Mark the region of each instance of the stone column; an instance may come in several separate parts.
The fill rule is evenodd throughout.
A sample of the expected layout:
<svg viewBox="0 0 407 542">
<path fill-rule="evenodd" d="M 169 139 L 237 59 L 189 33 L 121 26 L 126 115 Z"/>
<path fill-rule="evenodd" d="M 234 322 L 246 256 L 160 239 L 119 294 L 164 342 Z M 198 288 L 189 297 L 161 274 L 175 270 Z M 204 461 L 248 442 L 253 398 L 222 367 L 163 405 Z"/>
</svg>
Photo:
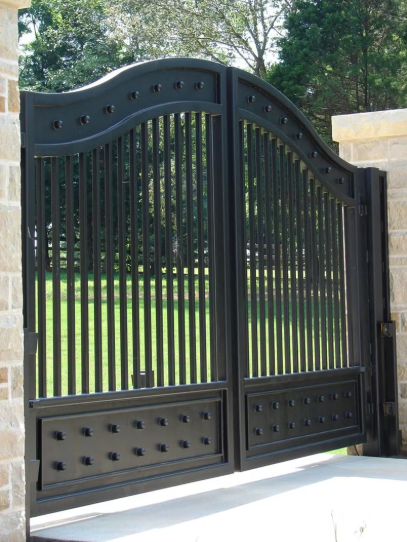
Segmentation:
<svg viewBox="0 0 407 542">
<path fill-rule="evenodd" d="M 340 156 L 347 161 L 361 167 L 377 167 L 388 172 L 388 210 L 391 316 L 397 327 L 397 351 L 399 394 L 399 418 L 402 431 L 402 453 L 407 456 L 407 109 L 339 116 L 332 117 L 333 133 L 333 140 L 340 143 Z"/>
<path fill-rule="evenodd" d="M 18 28 L 17 24 L 18 8 L 29 6 L 29 0 L 0 0 L 0 542 L 21 542 L 26 539 L 25 516 L 24 428 L 23 393 L 23 334 L 22 301 L 20 163 L 19 95 L 18 90 Z"/>
</svg>

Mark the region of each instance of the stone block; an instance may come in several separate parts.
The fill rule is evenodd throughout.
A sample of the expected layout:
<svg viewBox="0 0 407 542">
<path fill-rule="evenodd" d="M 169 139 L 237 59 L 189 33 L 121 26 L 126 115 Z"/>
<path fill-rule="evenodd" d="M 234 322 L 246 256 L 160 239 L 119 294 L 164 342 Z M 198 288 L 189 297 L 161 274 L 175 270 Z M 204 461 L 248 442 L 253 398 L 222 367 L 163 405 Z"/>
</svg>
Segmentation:
<svg viewBox="0 0 407 542">
<path fill-rule="evenodd" d="M 6 276 L 1 277 L 0 275 L 0 311 L 4 311 L 9 309 L 9 280 L 7 276 Z"/>
<path fill-rule="evenodd" d="M 392 138 L 388 140 L 389 149 L 388 151 L 389 161 L 393 160 L 404 159 L 407 155 L 406 156 L 407 146 L 407 136 L 401 136 L 397 138 Z"/>
<path fill-rule="evenodd" d="M 4 314 L 0 316 L 0 361 L 16 361 L 23 360 L 23 321 L 21 315 L 12 315 Z"/>
<path fill-rule="evenodd" d="M 0 272 L 8 272 L 15 273 L 21 271 L 22 259 L 20 244 L 17 241 L 21 239 L 21 210 L 17 207 L 0 206 L 0 229 L 2 240 L 0 246 Z M 0 143 L 0 150 L 1 148 L 1 141 Z"/>
<path fill-rule="evenodd" d="M 25 497 L 25 476 L 24 461 L 22 460 L 11 463 L 11 484 L 12 506 L 16 508 L 20 508 L 24 505 Z"/>
<path fill-rule="evenodd" d="M 8 178 L 9 173 L 9 169 L 8 167 L 4 165 L 0 165 L 0 200 L 5 199 L 7 198 Z"/>
<path fill-rule="evenodd" d="M 20 134 L 18 116 L 0 115 L 0 159 L 10 160 L 12 161 L 19 162 L 20 158 Z"/>
<path fill-rule="evenodd" d="M 18 77 L 18 62 L 16 61 L 7 61 L 0 58 L 0 73 L 5 75 L 7 76 Z"/>
<path fill-rule="evenodd" d="M 23 366 L 17 366 L 11 368 L 11 389 L 12 399 L 23 397 Z"/>
<path fill-rule="evenodd" d="M 396 166 L 392 164 L 388 171 L 387 178 L 388 188 L 389 190 L 407 188 L 407 165 L 402 165 Z"/>
<path fill-rule="evenodd" d="M 1 367 L 0 370 L 0 384 L 4 384 L 8 383 L 9 370 L 8 367 Z"/>
<path fill-rule="evenodd" d="M 18 37 L 17 10 L 13 7 L 2 4 L 1 8 L 0 31 L 0 58 L 8 60 L 16 60 L 18 57 Z"/>
<path fill-rule="evenodd" d="M 407 135 L 407 109 L 398 109 L 396 110 L 391 110 L 336 116 L 332 117 L 332 134 L 333 140 L 338 142 L 371 139 L 398 137 Z"/>
<path fill-rule="evenodd" d="M 407 230 L 407 200 L 388 200 L 388 223 L 390 231 L 397 230 Z"/>
<path fill-rule="evenodd" d="M 9 399 L 9 388 L 7 387 L 0 387 L 0 402 L 3 401 L 8 401 Z M 1 436 L 1 431 L 0 434 Z"/>
<path fill-rule="evenodd" d="M 403 399 L 407 399 L 407 383 L 400 382 L 402 383 L 399 384 L 400 396 Z"/>
<path fill-rule="evenodd" d="M 390 256 L 389 260 L 389 264 L 390 268 L 405 267 L 407 266 L 407 256 L 399 257 L 401 256 L 396 257 L 392 256 Z"/>
<path fill-rule="evenodd" d="M 339 153 L 340 157 L 349 162 L 352 162 L 353 159 L 352 154 L 352 143 L 342 142 L 340 145 L 339 149 Z"/>
<path fill-rule="evenodd" d="M 10 201 L 17 202 L 21 202 L 21 172 L 19 167 L 13 166 L 9 168 L 9 177 L 8 200 Z"/>
<path fill-rule="evenodd" d="M 407 367 L 407 335 L 402 334 L 398 334 L 397 337 L 397 360 L 399 364 L 404 365 L 404 363 Z"/>
<path fill-rule="evenodd" d="M 407 381 L 407 365 L 401 364 L 399 363 L 397 366 L 397 372 L 398 380 L 399 382 L 403 381 Z M 397 340 L 398 342 L 398 337 Z"/>
<path fill-rule="evenodd" d="M 0 491 L 0 512 L 1 512 L 10 508 L 10 493 L 8 489 L 3 489 L 1 490 Z"/>
<path fill-rule="evenodd" d="M 0 77 L 0 94 L 2 95 L 6 95 L 7 85 L 7 79 L 3 77 Z"/>
<path fill-rule="evenodd" d="M 394 313 L 392 312 L 390 316 L 392 321 L 394 321 L 395 322 L 396 330 L 397 333 L 400 332 L 400 313 Z M 404 329 L 402 330 L 407 332 L 407 326 L 405 330 Z M 407 318 L 407 313 L 406 316 Z M 407 325 L 407 322 L 406 323 Z"/>
<path fill-rule="evenodd" d="M 6 98 L 4 96 L 0 96 L 0 113 L 5 113 L 6 109 Z"/>
<path fill-rule="evenodd" d="M 10 112 L 14 112 L 18 113 L 20 110 L 20 102 L 19 97 L 18 82 L 15 80 L 11 80 L 10 78 L 8 85 L 8 111 Z"/>
<path fill-rule="evenodd" d="M 407 255 L 407 233 L 395 232 L 390 232 L 388 237 L 389 245 L 389 255 L 394 256 L 403 256 Z"/>
<path fill-rule="evenodd" d="M 11 282 L 12 286 L 11 295 L 11 307 L 13 310 L 18 309 L 22 309 L 23 305 L 23 301 L 22 282 L 21 278 L 17 277 L 19 278 L 14 277 Z"/>
<path fill-rule="evenodd" d="M 7 463 L 2 463 L 4 464 L 0 464 L 0 488 L 9 484 L 9 464 Z"/>
<path fill-rule="evenodd" d="M 390 296 L 392 304 L 397 305 L 407 306 L 407 291 L 406 287 L 407 281 L 407 268 L 390 268 Z"/>
<path fill-rule="evenodd" d="M 366 141 L 358 142 L 360 141 L 353 142 L 353 161 L 358 162 L 376 160 L 388 159 L 388 140 L 379 139 L 377 140 Z"/>
<path fill-rule="evenodd" d="M 25 513 L 21 511 L 0 515 L 0 542 L 26 542 L 25 521 Z"/>
<path fill-rule="evenodd" d="M 0 450 L 0 460 L 16 460 L 24 457 L 24 420 L 23 407 L 22 403 L 5 403 L 1 405 L 0 412 L 0 425 L 1 429 L 0 434 L 0 439 L 1 443 Z"/>
<path fill-rule="evenodd" d="M 407 428 L 407 404 L 402 398 L 399 402 L 399 418 L 400 426 L 406 426 Z"/>
</svg>

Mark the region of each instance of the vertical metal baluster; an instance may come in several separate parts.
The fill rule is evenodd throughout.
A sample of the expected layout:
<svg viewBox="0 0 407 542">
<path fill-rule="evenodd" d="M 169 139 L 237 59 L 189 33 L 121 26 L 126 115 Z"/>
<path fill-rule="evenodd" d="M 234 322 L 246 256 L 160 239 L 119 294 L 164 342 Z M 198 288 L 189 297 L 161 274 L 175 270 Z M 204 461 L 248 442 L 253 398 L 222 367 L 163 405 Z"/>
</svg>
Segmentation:
<svg viewBox="0 0 407 542">
<path fill-rule="evenodd" d="M 164 116 L 164 166 L 165 188 L 165 235 L 166 267 L 167 273 L 166 277 L 167 291 L 167 315 L 168 337 L 168 377 L 169 385 L 175 385 L 175 354 L 174 331 L 174 298 L 173 275 L 173 260 L 172 249 L 173 235 L 172 212 L 171 161 L 171 130 L 170 117 Z"/>
<path fill-rule="evenodd" d="M 39 397 L 47 397 L 47 363 L 46 346 L 47 340 L 46 301 L 46 253 L 47 247 L 45 209 L 46 208 L 45 199 L 45 189 L 44 158 L 36 158 L 36 216 L 37 238 L 37 257 L 38 279 L 38 367 Z"/>
<path fill-rule="evenodd" d="M 327 369 L 327 343 L 326 320 L 326 290 L 325 286 L 326 282 L 325 249 L 324 222 L 324 197 L 322 187 L 318 187 L 317 190 L 318 214 L 318 232 L 319 254 L 319 275 L 320 297 L 320 314 L 321 336 L 321 355 L 322 369 Z"/>
<path fill-rule="evenodd" d="M 99 148 L 93 150 L 92 163 L 92 183 L 93 199 L 92 203 L 93 229 L 93 246 L 94 280 L 94 327 L 95 361 L 95 391 L 99 392 L 103 391 L 103 371 L 102 348 L 102 337 L 101 282 L 101 230 L 100 207 L 100 178 L 99 155 Z"/>
<path fill-rule="evenodd" d="M 308 170 L 304 170 L 302 175 L 303 187 L 304 226 L 304 243 L 305 265 L 305 285 L 306 307 L 307 335 L 307 356 L 306 371 L 313 371 L 313 336 L 312 331 L 313 327 L 312 308 L 312 293 L 313 271 L 312 256 L 313 252 L 312 241 L 312 230 L 313 226 L 310 222 L 310 208 L 308 195 L 309 191 Z"/>
<path fill-rule="evenodd" d="M 271 170 L 272 166 L 271 161 L 270 142 L 268 133 L 263 134 L 264 155 L 265 175 L 264 179 L 265 185 L 265 197 L 266 241 L 267 275 L 267 289 L 268 311 L 268 330 L 269 352 L 269 375 L 274 375 L 276 371 L 275 362 L 274 320 L 274 294 L 273 290 L 274 286 L 273 269 L 273 250 L 272 252 L 273 242 L 272 234 L 273 228 L 273 222 L 271 198 Z"/>
<path fill-rule="evenodd" d="M 177 239 L 177 275 L 178 297 L 178 322 L 179 344 L 179 364 L 180 384 L 186 384 L 186 371 L 185 316 L 184 283 L 183 241 L 183 209 L 182 186 L 182 167 L 183 153 L 182 132 L 180 115 L 175 113 L 174 118 L 175 142 L 175 165 L 176 187 L 176 217 Z"/>
<path fill-rule="evenodd" d="M 186 189 L 187 203 L 186 207 L 187 215 L 187 254 L 188 276 L 188 302 L 189 322 L 190 374 L 190 383 L 197 383 L 196 336 L 195 309 L 196 311 L 195 299 L 194 255 L 193 216 L 192 154 L 191 114 L 186 112 L 185 116 L 186 162 Z"/>
<path fill-rule="evenodd" d="M 255 132 L 256 175 L 257 187 L 257 204 L 258 244 L 259 270 L 259 297 L 260 319 L 260 360 L 261 376 L 267 376 L 267 361 L 266 338 L 266 322 L 265 299 L 264 253 L 263 212 L 263 183 L 264 157 L 262 156 L 261 139 L 261 131 L 259 127 L 256 127 Z"/>
<path fill-rule="evenodd" d="M 112 147 L 110 143 L 104 146 L 104 163 L 105 185 L 105 247 L 106 269 L 107 293 L 107 324 L 108 346 L 108 385 L 109 391 L 116 391 L 116 371 L 115 348 L 115 312 L 114 289 L 114 271 L 113 267 L 114 261 L 113 213 L 112 167 Z"/>
<path fill-rule="evenodd" d="M 333 325 L 334 315 L 333 317 L 332 294 L 332 250 L 331 237 L 332 233 L 331 231 L 332 227 L 330 201 L 329 193 L 324 193 L 325 206 L 324 204 L 325 212 L 325 233 L 326 255 L 326 284 L 327 306 L 327 313 L 328 343 L 328 365 L 330 369 L 334 369 L 334 346 Z"/>
<path fill-rule="evenodd" d="M 251 345 L 249 333 L 249 317 L 248 270 L 250 266 L 250 259 L 248 267 L 247 250 L 248 242 L 250 243 L 250 223 L 247 216 L 248 202 L 248 190 L 246 190 L 246 173 L 247 151 L 246 126 L 245 121 L 241 120 L 239 124 L 240 148 L 240 172 L 241 176 L 240 181 L 243 194 L 242 213 L 242 217 L 244 221 L 242 245 L 242 249 L 244 250 L 244 296 L 245 318 L 246 347 L 245 358 L 244 378 L 251 376 Z"/>
<path fill-rule="evenodd" d="M 305 331 L 304 289 L 304 260 L 303 253 L 305 232 L 303 222 L 303 199 L 302 194 L 303 186 L 302 182 L 301 165 L 300 161 L 296 159 L 295 164 L 296 204 L 297 258 L 298 282 L 298 302 L 299 324 L 299 352 L 300 372 L 306 372 Z"/>
<path fill-rule="evenodd" d="M 60 186 L 59 175 L 58 158 L 51 158 L 51 178 L 52 208 L 51 212 L 52 216 L 52 260 L 53 294 L 53 390 L 54 396 L 61 396 L 61 304 L 60 249 Z"/>
<path fill-rule="evenodd" d="M 149 192 L 149 159 L 148 136 L 148 124 L 145 122 L 141 124 L 141 166 L 142 176 L 141 180 L 142 184 L 142 206 L 143 266 L 144 305 L 145 356 L 146 386 L 148 388 L 153 386 L 152 363 L 152 335 L 151 312 L 151 302 L 150 249 L 150 215 Z"/>
<path fill-rule="evenodd" d="M 276 300 L 276 335 L 277 357 L 277 374 L 284 374 L 283 354 L 282 323 L 282 287 L 281 264 L 280 238 L 281 226 L 281 214 L 280 210 L 281 198 L 281 194 L 283 187 L 281 180 L 281 173 L 278 168 L 279 162 L 277 143 L 277 139 L 272 139 L 272 172 L 273 192 L 274 238 L 275 262 L 275 278 Z"/>
<path fill-rule="evenodd" d="M 312 262 L 313 301 L 313 312 L 314 334 L 314 357 L 313 370 L 320 370 L 321 367 L 320 362 L 320 337 L 319 314 L 319 305 L 318 286 L 320 278 L 319 276 L 318 255 L 317 221 L 316 214 L 316 192 L 315 179 L 310 179 L 311 228 Z"/>
<path fill-rule="evenodd" d="M 74 247 L 75 243 L 74 222 L 74 201 L 73 178 L 73 164 L 72 156 L 66 156 L 65 163 L 66 206 L 66 243 L 67 273 L 67 311 L 68 345 L 68 394 L 72 395 L 76 394 L 76 362 L 75 333 L 75 274 Z"/>
<path fill-rule="evenodd" d="M 338 203 L 338 224 L 339 246 L 339 270 L 340 292 L 340 321 L 341 343 L 341 367 L 348 367 L 347 344 L 347 331 L 346 308 L 345 269 L 344 235 L 344 222 L 343 217 L 344 209 L 341 203 Z"/>
<path fill-rule="evenodd" d="M 203 182 L 202 138 L 202 118 L 201 113 L 195 113 L 196 139 L 196 165 L 197 193 L 198 251 L 198 277 L 199 299 L 199 318 L 200 358 L 200 378 L 201 382 L 207 382 L 207 363 L 206 340 L 206 326 L 205 273 L 204 235 Z"/>
<path fill-rule="evenodd" d="M 295 186 L 296 180 L 292 153 L 287 153 L 287 174 L 288 184 L 287 189 L 289 214 L 288 219 L 289 241 L 290 266 L 291 312 L 291 346 L 292 360 L 291 371 L 295 373 L 298 372 L 298 330 L 297 321 L 296 268 L 296 248 L 295 219 L 295 205 L 297 205 L 295 191 Z"/>
<path fill-rule="evenodd" d="M 214 184 L 213 161 L 213 120 L 211 114 L 205 114 L 206 140 L 206 156 L 207 194 L 208 220 L 208 243 L 209 265 L 209 303 L 210 325 L 210 355 L 211 381 L 217 381 L 217 350 L 216 345 L 217 341 L 216 328 L 216 305 L 215 288 L 216 284 L 215 265 L 215 239 L 214 224 L 215 220 L 214 215 Z"/>
<path fill-rule="evenodd" d="M 287 222 L 287 181 L 285 145 L 280 145 L 280 171 L 281 193 L 281 220 L 282 242 L 282 264 L 283 286 L 284 325 L 284 370 L 286 374 L 292 373 L 291 364 L 290 339 L 290 324 L 289 301 L 289 284 L 288 271 L 289 267 L 288 263 Z"/>
<path fill-rule="evenodd" d="M 157 386 L 164 386 L 164 370 L 163 347 L 163 321 L 162 266 L 162 260 L 161 255 L 162 251 L 161 240 L 161 199 L 160 158 L 159 154 L 160 140 L 160 123 L 159 118 L 152 120 L 153 136 L 153 172 L 154 194 L 154 242 L 155 264 L 155 286 L 156 308 L 156 338 L 157 360 Z"/>
<path fill-rule="evenodd" d="M 341 368 L 340 355 L 340 334 L 339 317 L 340 319 L 339 310 L 339 283 L 338 278 L 339 274 L 338 251 L 338 228 L 337 205 L 335 199 L 332 197 L 331 204 L 331 222 L 332 244 L 333 284 L 333 302 L 334 306 L 333 310 L 334 328 L 335 365 L 335 368 Z"/>
<path fill-rule="evenodd" d="M 88 210 L 87 163 L 86 154 L 80 152 L 79 157 L 79 211 L 80 233 L 80 244 L 81 296 L 81 367 L 82 393 L 89 393 L 89 297 L 89 258 L 88 235 L 89 237 Z M 92 231 L 93 235 L 96 233 Z"/>
<path fill-rule="evenodd" d="M 130 211 L 131 233 L 130 237 L 131 249 L 131 268 L 132 290 L 132 339 L 133 361 L 133 387 L 136 389 L 140 388 L 140 310 L 139 306 L 140 302 L 139 297 L 139 229 L 138 218 L 139 198 L 138 181 L 140 169 L 137 159 L 137 133 L 135 129 L 131 129 L 130 134 L 130 157 L 129 161 L 130 167 Z"/>
<path fill-rule="evenodd" d="M 126 197 L 124 192 L 125 172 L 124 174 L 125 162 L 125 157 L 124 140 L 122 136 L 118 140 L 118 161 L 117 165 L 118 169 L 117 180 L 118 204 L 118 239 L 119 261 L 119 287 L 120 309 L 120 352 L 121 374 L 121 389 L 126 391 L 129 387 L 128 376 L 128 340 L 127 317 L 127 282 L 126 259 L 126 224 L 127 220 L 126 213 Z"/>
<path fill-rule="evenodd" d="M 251 124 L 247 124 L 246 130 L 247 132 L 248 171 L 249 212 L 249 224 L 250 234 L 249 238 L 250 248 L 250 287 L 251 309 L 251 333 L 252 365 L 251 376 L 257 377 L 259 375 L 258 364 L 257 317 L 257 290 L 256 286 L 257 276 L 255 239 L 256 235 L 255 224 L 255 189 L 254 184 L 253 129 Z"/>
</svg>

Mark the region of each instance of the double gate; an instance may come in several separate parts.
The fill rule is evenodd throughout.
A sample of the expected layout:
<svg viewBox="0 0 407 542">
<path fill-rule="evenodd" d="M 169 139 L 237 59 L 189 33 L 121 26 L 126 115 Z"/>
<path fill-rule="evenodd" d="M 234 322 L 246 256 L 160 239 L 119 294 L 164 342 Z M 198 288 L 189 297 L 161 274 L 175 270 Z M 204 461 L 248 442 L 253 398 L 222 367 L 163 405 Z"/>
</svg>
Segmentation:
<svg viewBox="0 0 407 542">
<path fill-rule="evenodd" d="M 364 443 L 366 453 L 383 456 L 397 453 L 397 429 L 393 324 L 389 321 L 386 228 L 386 175 L 375 169 L 358 169 L 340 159 L 325 145 L 302 114 L 273 87 L 245 72 L 204 61 L 173 59 L 132 66 L 84 89 L 61 94 L 21 93 L 23 193 L 25 360 L 28 490 L 31 516 L 260 466 L 313 453 Z"/>
</svg>

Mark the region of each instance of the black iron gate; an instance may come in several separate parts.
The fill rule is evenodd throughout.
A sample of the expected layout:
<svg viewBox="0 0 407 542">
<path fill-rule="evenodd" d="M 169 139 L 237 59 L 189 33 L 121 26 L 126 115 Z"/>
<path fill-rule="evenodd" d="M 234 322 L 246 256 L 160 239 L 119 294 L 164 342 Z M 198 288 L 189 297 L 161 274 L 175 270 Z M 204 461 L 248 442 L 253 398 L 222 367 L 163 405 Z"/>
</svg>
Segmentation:
<svg viewBox="0 0 407 542">
<path fill-rule="evenodd" d="M 297 109 L 272 87 L 245 72 L 198 60 L 174 59 L 132 66 L 80 91 L 58 94 L 22 92 L 24 285 L 26 344 L 25 381 L 26 394 L 28 491 L 31 516 L 267 464 L 289 458 L 366 442 L 366 452 L 379 455 L 397 453 L 398 437 L 396 411 L 394 343 L 389 319 L 385 199 L 385 174 L 373 169 L 359 171 L 332 153 Z"/>
</svg>

